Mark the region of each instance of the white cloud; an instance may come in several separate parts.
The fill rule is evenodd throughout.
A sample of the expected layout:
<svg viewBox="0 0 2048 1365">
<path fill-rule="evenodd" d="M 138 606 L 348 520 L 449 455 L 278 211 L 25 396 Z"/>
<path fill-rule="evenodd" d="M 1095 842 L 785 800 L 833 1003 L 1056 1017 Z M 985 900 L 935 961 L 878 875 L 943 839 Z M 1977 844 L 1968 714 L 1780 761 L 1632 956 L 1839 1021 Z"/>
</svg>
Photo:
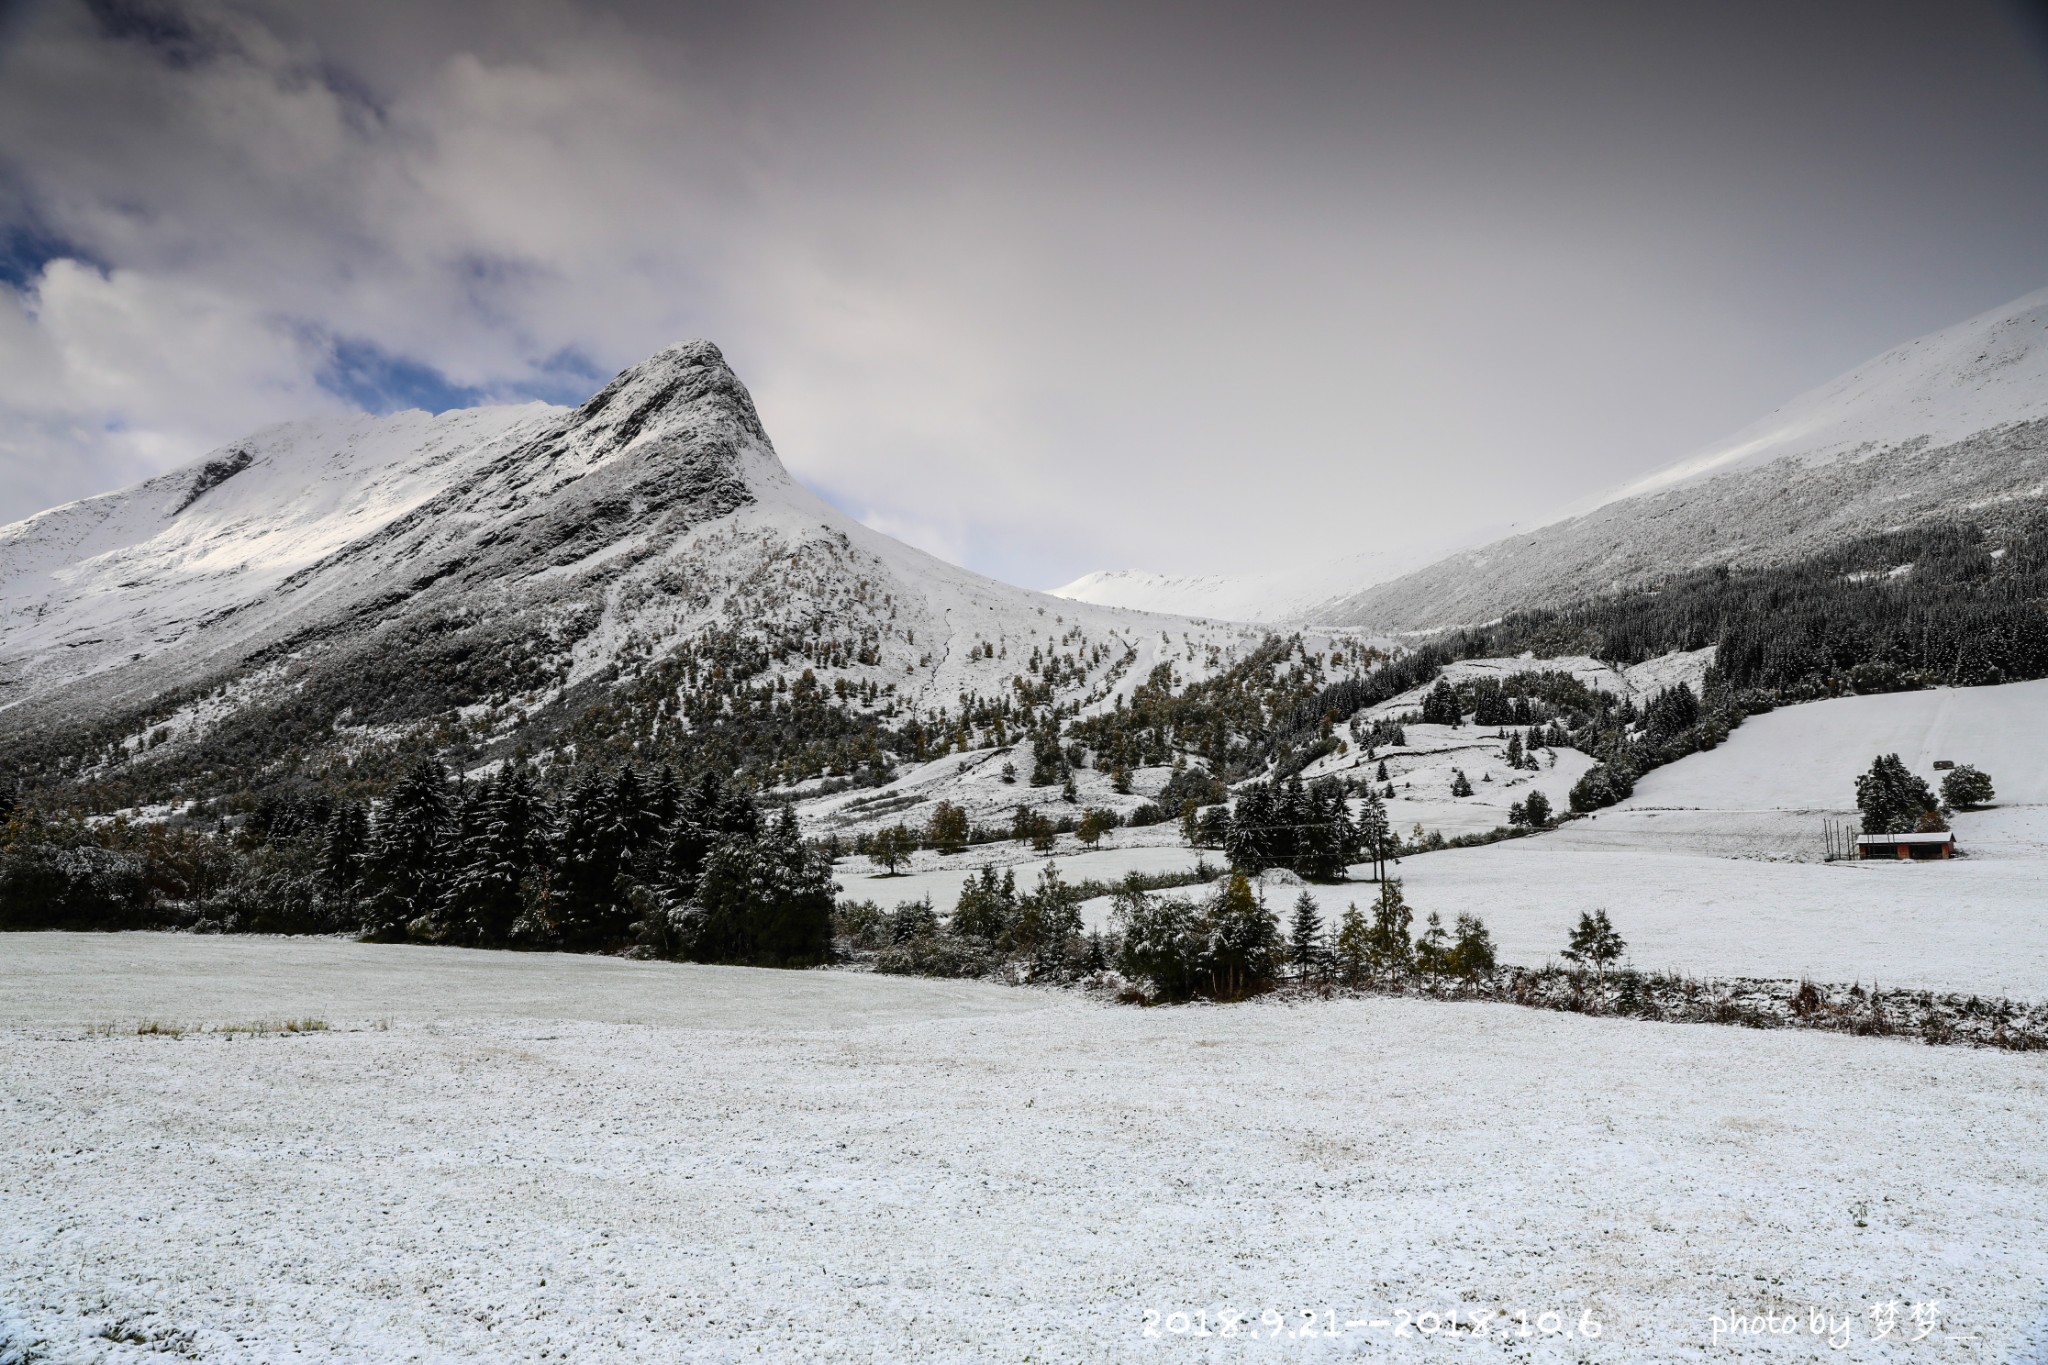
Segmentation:
<svg viewBox="0 0 2048 1365">
<path fill-rule="evenodd" d="M 1647 96 L 1604 40 L 1575 47 L 1503 4 L 1496 23 L 1431 32 L 1432 18 L 1131 7 L 1081 21 L 1052 7 L 678 7 L 627 0 L 508 0 L 487 15 L 449 0 L 326 6 L 267 0 L 109 0 L 103 15 L 150 5 L 179 53 L 107 31 L 78 0 L 53 0 L 17 22 L 0 57 L 0 225 L 31 223 L 97 264 L 58 262 L 0 305 L 0 520 L 190 457 L 262 423 L 337 406 L 317 380 L 337 338 L 363 339 L 491 396 L 574 395 L 563 354 L 608 372 L 688 335 L 717 339 L 752 386 L 789 465 L 927 548 L 1040 585 L 1127 564 L 1179 572 L 1314 560 L 1529 516 L 1657 466 L 1884 344 L 1997 301 L 1867 309 L 1837 332 L 1779 326 L 1844 287 L 1811 270 L 1811 293 L 1784 287 L 1799 260 L 1838 260 L 1841 240 L 1888 218 L 1849 198 L 1794 235 L 1748 200 L 1751 165 L 1694 179 L 1724 148 L 1684 157 L 1667 134 L 1719 126 L 1728 105 L 1711 84 Z M 1797 168 L 1829 148 L 1759 96 L 1742 109 L 1786 135 L 1731 128 L 1729 146 Z M 2041 248 L 1962 243 L 1944 253 L 1968 264 L 2041 260 Z M 1862 242 L 1868 278 L 1926 280 L 1913 270 Z M 1869 179 L 1903 202 L 1979 202 L 1902 190 L 1893 174 Z M 1824 87 L 1831 128 L 1863 105 Z M 1741 61 L 1782 62 L 1790 47 L 1745 45 Z M 1897 84 L 1872 78 L 1878 112 L 1900 107 Z"/>
</svg>

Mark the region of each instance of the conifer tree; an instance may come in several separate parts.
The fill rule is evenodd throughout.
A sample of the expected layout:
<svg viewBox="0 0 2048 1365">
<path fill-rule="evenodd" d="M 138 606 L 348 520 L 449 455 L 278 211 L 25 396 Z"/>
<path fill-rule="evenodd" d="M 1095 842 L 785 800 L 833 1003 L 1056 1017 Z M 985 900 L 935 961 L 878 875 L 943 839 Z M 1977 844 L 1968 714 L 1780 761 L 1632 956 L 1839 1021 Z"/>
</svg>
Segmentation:
<svg viewBox="0 0 2048 1365">
<path fill-rule="evenodd" d="M 1450 939 L 1445 930 L 1439 912 L 1431 911 L 1427 917 L 1425 929 L 1414 944 L 1414 957 L 1417 968 L 1435 980 L 1450 969 Z"/>
<path fill-rule="evenodd" d="M 1407 974 L 1413 967 L 1413 950 L 1409 934 L 1414 915 L 1403 899 L 1401 880 L 1387 879 L 1381 882 L 1366 940 L 1367 963 L 1371 969 L 1392 979 Z"/>
<path fill-rule="evenodd" d="M 1421 710 L 1422 723 L 1458 727 L 1462 718 L 1462 707 L 1455 690 L 1448 679 L 1439 678 L 1425 698 Z"/>
<path fill-rule="evenodd" d="M 505 943 L 528 903 L 527 880 L 546 859 L 546 813 L 524 768 L 512 768 L 490 781 L 479 802 L 478 816 L 459 850 L 457 867 L 444 896 L 439 917 L 450 937 L 471 944 L 492 945 Z"/>
<path fill-rule="evenodd" d="M 1210 982 L 1208 916 L 1194 901 L 1181 897 L 1150 897 L 1136 883 L 1128 883 L 1116 893 L 1111 919 L 1118 930 L 1118 966 L 1126 975 L 1149 982 L 1158 995 L 1169 1000 L 1182 1000 L 1201 993 Z"/>
<path fill-rule="evenodd" d="M 669 914 L 684 953 L 695 960 L 773 966 L 802 966 L 822 962 L 829 956 L 833 891 L 829 865 L 800 840 L 793 812 L 786 808 L 775 824 L 760 835 L 726 834 L 709 852 L 694 896 Z"/>
<path fill-rule="evenodd" d="M 361 895 L 361 880 L 370 843 L 369 814 L 356 802 L 345 802 L 332 814 L 323 831 L 320 854 L 322 880 L 330 897 L 347 912 L 353 912 Z"/>
<path fill-rule="evenodd" d="M 1461 913 L 1456 920 L 1455 941 L 1450 949 L 1449 966 L 1455 974 L 1468 978 L 1492 973 L 1496 966 L 1495 948 L 1489 932 L 1478 917 Z"/>
<path fill-rule="evenodd" d="M 1031 952 L 1037 973 L 1052 976 L 1059 975 L 1079 945 L 1083 924 L 1080 912 L 1081 897 L 1078 891 L 1061 877 L 1055 864 L 1047 864 L 1035 889 L 1019 898 L 1016 935 L 1018 946 Z"/>
<path fill-rule="evenodd" d="M 623 837 L 619 810 L 615 808 L 606 784 L 594 773 L 586 770 L 562 797 L 555 833 L 551 906 L 555 928 L 564 946 L 578 951 L 605 946 L 621 936 L 633 917 L 625 878 L 628 841 Z"/>
<path fill-rule="evenodd" d="M 1890 834 L 1915 832 L 1924 814 L 1937 809 L 1938 805 L 1926 782 L 1909 772 L 1895 752 L 1876 758 L 1869 772 L 1856 778 L 1856 801 L 1862 817 L 1862 831 L 1867 834 Z"/>
<path fill-rule="evenodd" d="M 1070 778 L 1068 758 L 1060 743 L 1056 723 L 1048 722 L 1032 735 L 1033 767 L 1030 785 L 1039 787 L 1064 785 Z"/>
<path fill-rule="evenodd" d="M 1312 894 L 1305 890 L 1295 900 L 1288 936 L 1288 955 L 1298 977 L 1307 979 L 1317 975 L 1326 955 L 1323 939 L 1323 924 L 1318 903 Z"/>
<path fill-rule="evenodd" d="M 1259 903 L 1243 873 L 1232 873 L 1212 901 L 1209 912 L 1209 971 L 1212 993 L 1217 999 L 1235 1000 L 1263 989 L 1272 982 L 1278 954 L 1279 931 L 1270 913 Z"/>
<path fill-rule="evenodd" d="M 1361 801 L 1356 827 L 1360 847 L 1373 863 L 1375 880 L 1383 880 L 1385 864 L 1390 845 L 1391 827 L 1382 796 L 1368 789 Z"/>
<path fill-rule="evenodd" d="M 1583 912 L 1562 955 L 1568 960 L 1578 964 L 1592 964 L 1603 981 L 1606 966 L 1620 958 L 1626 948 L 1626 944 L 1609 920 L 1604 908 L 1589 913 Z"/>
<path fill-rule="evenodd" d="M 450 826 L 451 806 L 446 770 L 437 762 L 421 759 L 396 785 L 374 824 L 364 873 L 367 893 L 365 929 L 373 937 L 392 939 L 405 937 L 409 924 L 430 912 L 438 901 L 442 879 L 442 842 Z"/>
<path fill-rule="evenodd" d="M 1334 943 L 1334 961 L 1338 974 L 1346 984 L 1354 987 L 1363 983 L 1371 967 L 1371 932 L 1365 917 L 1353 903 L 1348 905 L 1340 920 Z"/>
<path fill-rule="evenodd" d="M 995 946 L 1009 946 L 1017 911 L 1017 895 L 1014 870 L 1006 870 L 999 880 L 994 867 L 988 866 L 964 884 L 949 925 L 955 935 Z"/>
</svg>

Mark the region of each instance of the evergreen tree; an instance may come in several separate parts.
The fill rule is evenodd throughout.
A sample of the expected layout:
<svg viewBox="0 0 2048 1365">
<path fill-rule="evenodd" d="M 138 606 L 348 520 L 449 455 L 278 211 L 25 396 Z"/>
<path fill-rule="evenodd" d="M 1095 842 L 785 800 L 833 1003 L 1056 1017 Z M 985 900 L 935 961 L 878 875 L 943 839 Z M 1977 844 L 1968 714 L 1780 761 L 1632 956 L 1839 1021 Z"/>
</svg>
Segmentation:
<svg viewBox="0 0 2048 1365">
<path fill-rule="evenodd" d="M 1657 693 L 1645 708 L 1644 719 L 1652 735 L 1661 740 L 1674 738 L 1695 724 L 1700 719 L 1700 705 L 1697 697 L 1686 683 L 1681 682 Z"/>
<path fill-rule="evenodd" d="M 1060 743 L 1056 724 L 1048 722 L 1032 735 L 1033 767 L 1030 785 L 1038 787 L 1062 785 L 1068 781 L 1070 774 L 1068 758 Z"/>
<path fill-rule="evenodd" d="M 326 892 L 336 904 L 351 912 L 355 909 L 362 891 L 361 880 L 370 843 L 370 824 L 367 812 L 356 802 L 344 802 L 334 813 L 323 830 L 320 853 L 321 875 Z"/>
<path fill-rule="evenodd" d="M 1257 899 L 1241 872 L 1228 876 L 1209 907 L 1209 969 L 1212 994 L 1218 999 L 1233 1000 L 1253 994 L 1271 984 L 1278 960 L 1279 930 L 1271 915 Z"/>
<path fill-rule="evenodd" d="M 1397 879 L 1382 880 L 1365 943 L 1367 964 L 1370 969 L 1391 978 L 1397 978 L 1412 970 L 1413 951 L 1409 935 L 1413 914 L 1403 898 L 1401 881 Z"/>
<path fill-rule="evenodd" d="M 1361 801 L 1356 827 L 1360 848 L 1373 863 L 1375 880 L 1382 880 L 1391 842 L 1391 826 L 1381 794 L 1368 789 Z"/>
<path fill-rule="evenodd" d="M 992 946 L 1010 947 L 1012 930 L 1017 916 L 1017 895 L 1014 870 L 1006 870 L 999 880 L 992 865 L 983 869 L 964 884 L 949 925 L 954 935 L 976 940 Z"/>
<path fill-rule="evenodd" d="M 1340 920 L 1334 943 L 1334 961 L 1338 974 L 1347 986 L 1357 986 L 1363 983 L 1371 966 L 1371 932 L 1366 919 L 1353 902 L 1348 905 Z"/>
<path fill-rule="evenodd" d="M 1532 791 L 1524 804 L 1526 822 L 1530 827 L 1540 829 L 1547 827 L 1550 822 L 1553 813 L 1547 797 L 1540 791 Z"/>
<path fill-rule="evenodd" d="M 707 772 L 684 792 L 664 840 L 660 881 L 670 897 L 680 903 L 690 898 L 712 848 L 730 838 L 753 839 L 759 834 L 759 813 L 745 793 L 727 787 L 715 773 Z"/>
<path fill-rule="evenodd" d="M 546 859 L 546 813 L 524 768 L 513 768 L 486 785 L 478 801 L 478 812 L 458 851 L 456 867 L 442 901 L 439 918 L 448 936 L 464 943 L 491 945 L 505 943 L 526 907 L 530 891 L 526 881 Z"/>
<path fill-rule="evenodd" d="M 709 852 L 694 896 L 670 914 L 682 952 L 694 960 L 770 966 L 807 966 L 829 958 L 834 887 L 827 862 L 801 842 L 793 813 L 786 808 L 773 827 L 756 837 L 727 833 Z"/>
<path fill-rule="evenodd" d="M 1473 795 L 1473 788 L 1468 778 L 1461 768 L 1455 768 L 1454 777 L 1451 787 L 1451 794 L 1455 797 L 1467 797 Z"/>
<path fill-rule="evenodd" d="M 1606 911 L 1602 909 L 1582 914 L 1562 955 L 1576 964 L 1593 964 L 1603 981 L 1606 967 L 1620 958 L 1627 946 L 1609 920 Z"/>
<path fill-rule="evenodd" d="M 1127 976 L 1148 982 L 1160 996 L 1169 1000 L 1182 1000 L 1197 995 L 1209 984 L 1207 916 L 1194 901 L 1180 897 L 1151 897 L 1133 883 L 1116 892 L 1111 918 L 1118 931 L 1118 967 Z"/>
<path fill-rule="evenodd" d="M 1869 772 L 1856 778 L 1856 802 L 1862 817 L 1862 831 L 1867 834 L 1897 834 L 1917 831 L 1924 815 L 1937 809 L 1938 804 L 1926 783 L 1908 771 L 1897 753 L 1876 758 Z"/>
<path fill-rule="evenodd" d="M 422 759 L 397 783 L 374 823 L 365 864 L 365 932 L 381 939 L 403 938 L 412 922 L 430 913 L 438 901 L 442 883 L 442 842 L 450 826 L 451 804 L 446 770 L 437 762 Z"/>
<path fill-rule="evenodd" d="M 1317 975 L 1326 955 L 1323 939 L 1323 924 L 1318 903 L 1312 894 L 1304 890 L 1295 900 L 1288 938 L 1288 957 L 1298 976 L 1305 979 Z"/>
<path fill-rule="evenodd" d="M 1523 738 L 1518 731 L 1509 735 L 1504 757 L 1509 767 L 1518 770 L 1523 766 L 1524 756 Z"/>
<path fill-rule="evenodd" d="M 606 790 L 603 806 L 609 844 L 615 849 L 622 871 L 644 872 L 649 878 L 657 873 L 659 844 L 656 837 L 664 827 L 656 794 L 632 766 L 619 768 Z"/>
<path fill-rule="evenodd" d="M 1020 897 L 1016 925 L 1017 946 L 1032 953 L 1035 970 L 1041 975 L 1058 976 L 1078 953 L 1084 924 L 1080 913 L 1081 897 L 1077 889 L 1062 879 L 1055 864 L 1046 865 L 1034 890 Z"/>
<path fill-rule="evenodd" d="M 1342 784 L 1333 778 L 1318 780 L 1308 791 L 1304 800 L 1301 821 L 1296 833 L 1293 866 L 1302 876 L 1321 881 L 1342 880 L 1350 864 L 1359 857 L 1360 836 L 1349 815 L 1348 804 Z"/>
<path fill-rule="evenodd" d="M 1414 944 L 1414 960 L 1417 968 L 1434 979 L 1451 970 L 1451 941 L 1443 926 L 1438 912 L 1432 910 L 1427 917 L 1425 929 Z"/>
<path fill-rule="evenodd" d="M 1456 937 L 1449 954 L 1449 966 L 1453 973 L 1466 978 L 1491 974 L 1496 968 L 1495 948 L 1489 932 L 1478 917 L 1461 913 L 1456 919 Z"/>
<path fill-rule="evenodd" d="M 1241 872 L 1254 875 L 1278 863 L 1275 826 L 1279 815 L 1275 794 L 1269 785 L 1255 783 L 1246 787 L 1238 798 L 1224 831 L 1223 848 L 1233 867 Z"/>
<path fill-rule="evenodd" d="M 1462 707 L 1455 690 L 1447 679 L 1439 678 L 1424 699 L 1421 711 L 1421 721 L 1426 724 L 1434 724 L 1457 727 L 1462 721 Z"/>
</svg>

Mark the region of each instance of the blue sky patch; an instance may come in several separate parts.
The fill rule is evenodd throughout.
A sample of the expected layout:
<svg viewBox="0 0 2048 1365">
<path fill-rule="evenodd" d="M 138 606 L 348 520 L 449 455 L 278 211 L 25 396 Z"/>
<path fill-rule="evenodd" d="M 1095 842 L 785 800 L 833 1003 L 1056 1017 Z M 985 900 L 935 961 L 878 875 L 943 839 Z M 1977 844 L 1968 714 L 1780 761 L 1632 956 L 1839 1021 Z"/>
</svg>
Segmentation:
<svg viewBox="0 0 2048 1365">
<path fill-rule="evenodd" d="M 332 358 L 317 376 L 320 386 L 369 413 L 382 414 L 416 407 L 434 413 L 480 405 L 485 399 L 483 390 L 453 383 L 435 367 L 402 355 L 395 354 L 365 339 L 339 339 L 334 343 Z"/>
<path fill-rule="evenodd" d="M 55 235 L 26 224 L 0 226 L 0 283 L 18 290 L 28 289 L 50 261 L 65 258 L 82 260 L 104 269 L 87 252 Z"/>
</svg>

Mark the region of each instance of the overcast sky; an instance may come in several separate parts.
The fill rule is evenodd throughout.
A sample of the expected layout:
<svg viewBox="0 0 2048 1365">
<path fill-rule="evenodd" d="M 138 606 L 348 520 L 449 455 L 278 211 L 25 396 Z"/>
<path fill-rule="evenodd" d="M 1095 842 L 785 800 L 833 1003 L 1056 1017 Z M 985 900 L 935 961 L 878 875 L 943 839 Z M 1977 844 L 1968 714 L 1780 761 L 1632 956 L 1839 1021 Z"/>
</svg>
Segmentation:
<svg viewBox="0 0 2048 1365">
<path fill-rule="evenodd" d="M 0 0 L 0 522 L 181 463 L 268 421 L 322 413 L 588 395 L 613 371 L 685 336 L 717 340 L 751 388 L 792 472 L 872 525 L 1012 582 L 1049 587 L 1095 567 L 1228 571 L 1476 535 L 1649 473 L 1887 346 L 2048 284 L 2048 64 L 2029 10 L 1990 2 L 1249 4 L 455 3 Z"/>
</svg>

